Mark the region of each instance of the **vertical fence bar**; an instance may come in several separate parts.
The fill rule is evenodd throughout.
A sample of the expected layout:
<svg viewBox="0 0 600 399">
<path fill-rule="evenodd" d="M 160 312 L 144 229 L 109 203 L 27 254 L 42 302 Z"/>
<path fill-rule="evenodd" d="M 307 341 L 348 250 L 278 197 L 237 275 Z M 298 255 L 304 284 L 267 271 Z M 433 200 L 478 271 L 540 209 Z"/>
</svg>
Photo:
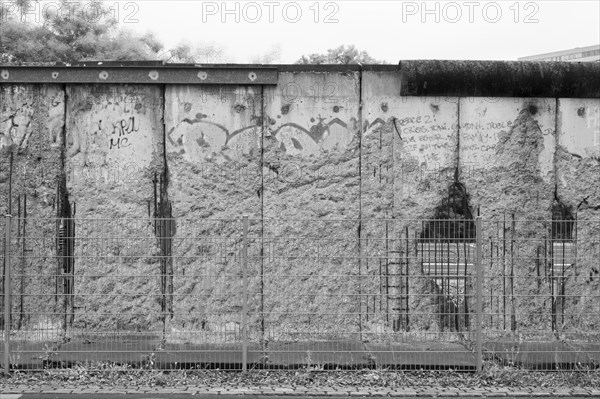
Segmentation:
<svg viewBox="0 0 600 399">
<path fill-rule="evenodd" d="M 242 285 L 243 283 L 242 294 L 242 304 L 243 308 L 242 312 L 242 370 L 245 374 L 247 371 L 248 339 L 247 317 L 248 309 L 248 288 L 247 265 L 248 233 L 248 215 L 243 215 L 243 230 L 242 247 L 241 262 L 243 278 Z"/>
<path fill-rule="evenodd" d="M 5 373 L 8 375 L 10 371 L 10 341 L 11 319 L 11 300 L 10 296 L 11 290 L 11 261 L 10 247 L 11 237 L 11 227 L 12 216 L 9 214 L 5 216 L 5 256 L 4 261 L 5 265 L 4 288 L 4 325 L 5 329 L 4 336 L 4 361 Z"/>
<path fill-rule="evenodd" d="M 483 282 L 482 253 L 482 224 L 481 217 L 477 215 L 476 220 L 476 298 L 476 366 L 477 372 L 482 372 L 482 309 L 483 295 L 482 288 Z"/>
</svg>

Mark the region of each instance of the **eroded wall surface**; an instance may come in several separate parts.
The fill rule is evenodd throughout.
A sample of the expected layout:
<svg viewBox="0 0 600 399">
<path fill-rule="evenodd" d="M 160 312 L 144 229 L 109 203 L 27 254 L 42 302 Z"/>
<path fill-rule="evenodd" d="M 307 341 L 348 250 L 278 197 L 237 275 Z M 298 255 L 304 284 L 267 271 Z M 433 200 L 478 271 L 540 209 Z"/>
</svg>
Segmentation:
<svg viewBox="0 0 600 399">
<path fill-rule="evenodd" d="M 160 274 L 160 244 L 155 233 L 155 223 L 152 219 L 157 198 L 156 187 L 164 168 L 163 145 L 164 139 L 162 89 L 158 86 L 68 85 L 66 89 L 67 97 L 65 169 L 67 173 L 66 190 L 71 214 L 65 216 L 74 218 L 74 290 L 77 327 L 116 328 L 128 327 L 145 329 L 155 327 L 161 299 L 158 278 Z M 121 314 L 130 314 L 129 320 L 120 325 Z"/>
<path fill-rule="evenodd" d="M 431 331 L 438 328 L 432 315 L 438 305 L 430 301 L 385 303 L 381 295 L 418 298 L 436 294 L 427 278 L 409 287 L 393 277 L 383 285 L 380 273 L 417 275 L 425 273 L 405 242 L 415 242 L 436 229 L 422 225 L 423 218 L 470 219 L 479 213 L 485 220 L 484 237 L 525 237 L 511 266 L 515 284 L 512 295 L 541 295 L 542 289 L 526 280 L 540 243 L 552 238 L 553 213 L 588 221 L 600 218 L 600 164 L 599 99 L 559 98 L 401 96 L 402 77 L 395 71 L 281 71 L 277 85 L 54 85 L 2 86 L 0 196 L 6 209 L 9 194 L 7 161 L 12 150 L 12 215 L 27 193 L 27 217 L 75 217 L 73 249 L 76 302 L 72 304 L 78 326 L 117 322 L 116 313 L 133 314 L 124 328 L 154 329 L 168 317 L 172 333 L 201 330 L 219 332 L 226 326 L 239 327 L 242 302 L 240 255 L 244 215 L 248 216 L 249 247 L 248 270 L 252 337 L 290 339 L 315 332 L 350 335 L 392 329 L 391 308 L 396 315 L 408 310 L 423 316 L 411 319 L 414 327 Z M 594 273 L 591 261 L 599 249 L 591 239 L 582 243 L 578 277 Z M 569 290 L 583 290 L 582 299 L 598 288 L 596 283 L 572 278 Z M 53 239 L 36 249 L 50 259 L 62 250 Z M 598 237 L 599 224 L 579 223 L 578 236 Z M 47 260 L 47 268 L 64 274 L 70 266 Z M 536 223 L 512 227 L 512 219 L 536 219 Z M 52 225 L 42 231 L 56 238 L 61 227 Z M 64 294 L 64 288 L 53 286 L 35 290 Z M 506 265 L 495 264 L 491 273 L 506 273 Z M 469 241 L 471 233 L 462 231 L 454 238 Z M 541 299 L 527 304 L 532 308 L 546 306 Z M 115 306 L 110 295 L 128 298 Z M 575 311 L 585 312 L 587 306 L 580 301 Z M 27 178 L 18 178 L 21 168 L 28 172 Z"/>
<path fill-rule="evenodd" d="M 173 240 L 174 306 L 173 331 L 194 329 L 214 332 L 228 323 L 240 323 L 242 277 L 239 262 L 242 233 L 241 218 L 246 214 L 249 218 L 260 219 L 262 210 L 262 177 L 261 173 L 262 145 L 262 90 L 260 86 L 173 86 L 166 89 L 165 135 L 166 155 L 169 181 L 167 187 L 172 205 L 172 213 L 178 224 Z M 252 220 L 249 232 L 253 237 L 250 254 L 253 258 L 250 275 L 257 275 L 260 240 L 262 225 Z M 250 281 L 253 293 L 258 291 L 260 282 L 254 277 Z"/>
<path fill-rule="evenodd" d="M 21 313 L 15 322 L 20 327 L 25 325 L 48 326 L 50 322 L 44 314 L 52 311 L 52 307 L 60 300 L 56 271 L 59 266 L 57 259 L 56 233 L 56 222 L 49 218 L 55 218 L 59 207 L 57 200 L 63 171 L 62 156 L 64 145 L 64 129 L 65 97 L 61 86 L 32 84 L 20 86 L 0 86 L 0 198 L 3 214 L 12 214 L 14 218 L 12 226 L 13 258 L 13 292 L 25 293 L 15 298 L 13 304 Z M 36 273 L 36 279 L 29 278 L 26 273 Z"/>
</svg>

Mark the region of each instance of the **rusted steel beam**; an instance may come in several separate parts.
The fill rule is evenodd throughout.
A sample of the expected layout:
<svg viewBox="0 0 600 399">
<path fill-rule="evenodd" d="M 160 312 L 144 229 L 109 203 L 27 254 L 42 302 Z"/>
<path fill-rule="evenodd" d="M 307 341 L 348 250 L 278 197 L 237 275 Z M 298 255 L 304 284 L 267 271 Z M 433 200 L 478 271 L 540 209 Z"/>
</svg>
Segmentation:
<svg viewBox="0 0 600 399">
<path fill-rule="evenodd" d="M 29 67 L 17 66 L 0 66 L 0 83 L 16 84 L 21 83 L 79 83 L 102 84 L 184 84 L 188 85 L 203 84 L 272 85 L 277 84 L 278 72 L 276 68 L 270 68 L 259 66 L 255 68 L 218 67 L 166 66 L 149 67 L 123 66 L 33 66 Z"/>
</svg>

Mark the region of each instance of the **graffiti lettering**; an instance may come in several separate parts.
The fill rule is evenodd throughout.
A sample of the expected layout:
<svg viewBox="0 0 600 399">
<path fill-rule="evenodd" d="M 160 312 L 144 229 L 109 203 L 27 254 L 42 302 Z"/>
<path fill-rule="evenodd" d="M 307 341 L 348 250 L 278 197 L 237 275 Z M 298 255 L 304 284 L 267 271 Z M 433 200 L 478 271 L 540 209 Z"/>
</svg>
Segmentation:
<svg viewBox="0 0 600 399">
<path fill-rule="evenodd" d="M 128 143 L 128 138 L 126 137 L 119 137 L 117 138 L 110 138 L 109 149 L 117 148 L 116 149 L 126 148 L 125 147 L 130 147 L 130 143 Z"/>
<path fill-rule="evenodd" d="M 119 120 L 118 122 L 112 124 L 112 131 L 111 136 L 109 140 L 109 149 L 119 149 L 129 147 L 131 144 L 128 137 L 131 134 L 139 131 L 139 122 L 135 121 L 137 120 L 133 116 L 128 118 Z M 102 121 L 99 121 L 98 124 L 99 128 L 101 128 Z"/>
<path fill-rule="evenodd" d="M 512 125 L 512 121 L 507 121 L 506 123 L 504 122 L 488 122 L 487 125 L 487 129 L 506 129 L 511 127 Z"/>
<path fill-rule="evenodd" d="M 405 126 L 409 124 L 418 124 L 423 123 L 428 124 L 432 122 L 432 117 L 428 115 L 424 115 L 424 116 L 411 117 L 407 117 L 402 119 L 398 119 L 396 120 L 399 126 Z"/>
<path fill-rule="evenodd" d="M 113 130 L 112 134 L 114 135 L 116 134 L 120 137 L 126 135 L 139 131 L 139 124 L 136 123 L 135 117 L 132 116 L 126 119 L 121 120 L 116 123 L 113 123 Z"/>
</svg>

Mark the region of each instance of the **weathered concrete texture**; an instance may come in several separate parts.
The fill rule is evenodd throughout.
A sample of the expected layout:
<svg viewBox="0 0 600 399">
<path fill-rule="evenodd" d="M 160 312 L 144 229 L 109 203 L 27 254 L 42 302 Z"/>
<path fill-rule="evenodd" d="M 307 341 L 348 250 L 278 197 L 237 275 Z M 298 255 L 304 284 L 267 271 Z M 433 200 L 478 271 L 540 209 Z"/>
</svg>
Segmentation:
<svg viewBox="0 0 600 399">
<path fill-rule="evenodd" d="M 597 296 L 600 290 L 600 266 L 598 262 L 600 249 L 600 99 L 560 99 L 557 126 L 558 147 L 556 152 L 557 190 L 558 197 L 563 204 L 570 209 L 573 215 L 578 220 L 573 237 L 577 239 L 577 248 L 575 265 L 567 271 L 567 293 L 577 297 L 568 302 L 565 311 L 567 315 L 594 323 L 597 330 L 597 316 L 595 321 L 587 315 L 600 314 L 600 302 L 593 303 L 590 299 L 593 294 Z"/>
<path fill-rule="evenodd" d="M 393 127 L 396 134 L 394 138 L 394 168 L 395 172 L 394 189 L 394 217 L 401 219 L 426 219 L 434 217 L 434 211 L 448 195 L 448 188 L 453 182 L 458 160 L 458 98 L 400 97 L 391 109 L 397 117 L 393 122 Z"/>
<path fill-rule="evenodd" d="M 393 218 L 393 211 L 395 187 L 394 182 L 394 150 L 395 138 L 399 134 L 394 127 L 394 123 L 398 117 L 396 103 L 400 101 L 398 94 L 400 90 L 400 75 L 393 73 L 371 72 L 363 72 L 361 97 L 369 101 L 364 101 L 363 110 L 363 124 L 361 146 L 361 211 L 363 218 Z"/>
<path fill-rule="evenodd" d="M 411 324 L 413 328 L 433 328 L 434 321 L 423 316 L 432 313 L 427 295 L 427 279 L 414 279 L 423 272 L 415 258 L 414 247 L 422 226 L 415 219 L 435 218 L 435 209 L 448 197 L 448 186 L 452 184 L 457 163 L 457 132 L 458 122 L 457 99 L 400 97 L 401 76 L 396 72 L 363 72 L 363 98 L 367 99 L 364 106 L 362 147 L 361 202 L 363 218 L 397 218 L 403 221 L 364 221 L 361 231 L 364 275 L 363 287 L 367 294 L 363 302 L 365 332 L 390 333 L 393 328 L 408 329 L 407 309 L 411 314 Z M 407 299 L 409 289 L 413 299 L 409 305 Z M 400 275 L 408 276 L 415 284 L 407 284 L 408 280 Z"/>
<path fill-rule="evenodd" d="M 173 206 L 173 217 L 181 220 L 173 243 L 174 269 L 175 315 L 172 324 L 174 338 L 188 330 L 203 330 L 214 334 L 230 329 L 234 332 L 236 323 L 240 323 L 242 271 L 239 260 L 242 232 L 242 216 L 247 215 L 251 218 L 261 218 L 261 198 L 262 180 L 260 170 L 261 154 L 262 110 L 261 89 L 246 86 L 212 87 L 168 86 L 166 94 L 166 134 L 167 164 L 169 172 L 169 191 Z M 259 255 L 249 264 L 252 290 L 259 285 Z M 262 226 L 258 223 L 250 223 L 249 234 L 260 236 Z M 204 218 L 217 219 L 209 221 Z"/>
<path fill-rule="evenodd" d="M 559 99 L 558 130 L 558 147 L 556 152 L 557 160 L 557 187 L 559 198 L 567 205 L 576 209 L 579 219 L 600 219 L 600 99 Z"/>
<path fill-rule="evenodd" d="M 135 328 L 139 329 L 154 328 L 160 306 L 158 243 L 151 218 L 153 204 L 156 200 L 154 180 L 163 170 L 163 104 L 161 88 L 148 86 L 98 86 L 67 86 L 68 105 L 67 110 L 67 135 L 65 168 L 67 175 L 67 189 L 74 216 L 88 220 L 75 220 L 75 267 L 76 327 L 92 326 L 102 329 Z"/>
<path fill-rule="evenodd" d="M 53 310 L 56 281 L 54 277 L 56 269 L 56 242 L 51 238 L 56 236 L 56 226 L 53 220 L 43 220 L 56 216 L 57 186 L 61 172 L 61 151 L 64 120 L 64 93 L 59 85 L 27 85 L 17 86 L 1 85 L 0 91 L 0 201 L 4 214 L 9 213 L 9 196 L 12 203 L 10 212 L 13 216 L 13 274 L 35 274 L 34 280 L 23 276 L 13 277 L 13 303 L 15 312 L 25 312 L 22 316 L 15 317 L 15 323 L 22 328 L 30 328 L 54 322 L 47 318 Z M 10 163 L 11 151 L 13 156 L 12 173 Z M 23 235 L 28 236 L 27 240 L 23 241 Z M 23 223 L 24 216 L 28 220 Z"/>
<path fill-rule="evenodd" d="M 394 217 L 406 221 L 394 225 L 395 229 L 387 233 L 398 240 L 392 242 L 397 248 L 395 268 L 401 268 L 401 273 L 411 277 L 408 285 L 404 282 L 403 295 L 406 299 L 406 289 L 410 300 L 409 306 L 395 306 L 400 309 L 408 307 L 411 330 L 419 330 L 431 333 L 445 330 L 436 314 L 439 310 L 436 300 L 436 286 L 434 281 L 424 274 L 422 266 L 417 257 L 414 246 L 419 238 L 415 234 L 423 231 L 422 219 L 442 218 L 436 211 L 442 204 L 449 203 L 450 187 L 454 182 L 458 159 L 458 98 L 410 97 L 399 97 L 392 109 L 397 118 L 394 122 L 394 168 L 395 172 L 394 189 Z M 407 247 L 407 232 L 409 242 Z"/>
<path fill-rule="evenodd" d="M 460 102 L 460 157 L 459 180 L 465 184 L 474 210 L 480 207 L 481 212 L 487 219 L 498 220 L 505 214 L 515 213 L 517 219 L 549 219 L 554 189 L 554 157 L 555 141 L 554 137 L 556 112 L 554 99 L 509 99 L 463 98 Z"/>
<path fill-rule="evenodd" d="M 352 333 L 358 331 L 358 314 L 357 262 L 358 226 L 350 220 L 345 222 L 324 221 L 328 219 L 357 219 L 359 215 L 360 172 L 359 167 L 359 77 L 356 72 L 342 73 L 280 73 L 278 87 L 265 89 L 265 117 L 268 128 L 263 138 L 264 217 L 271 220 L 264 231 L 266 236 L 277 237 L 271 258 L 264 263 L 265 285 L 265 308 L 268 328 L 276 329 L 283 334 L 290 329 L 300 333 Z M 306 252 L 314 254 L 305 259 L 295 256 Z M 301 222 L 285 219 L 309 219 Z M 293 312 L 301 314 L 291 318 Z"/>
<path fill-rule="evenodd" d="M 398 273 L 397 266 L 390 263 L 398 246 L 397 237 L 394 236 L 395 226 L 391 219 L 394 215 L 395 176 L 394 171 L 394 146 L 397 133 L 393 124 L 398 115 L 391 113 L 395 110 L 394 105 L 398 100 L 400 81 L 398 74 L 387 72 L 363 72 L 361 98 L 370 100 L 363 102 L 361 153 L 361 216 L 363 220 L 361 226 L 361 251 L 364 257 L 360 264 L 361 280 L 361 288 L 366 294 L 361 302 L 362 324 L 364 333 L 391 331 L 394 320 L 392 315 L 398 313 L 391 309 L 396 307 L 397 301 L 389 299 L 391 295 L 397 297 L 395 290 L 389 286 L 398 285 L 396 280 L 388 275 Z M 365 219 L 390 219 L 371 221 Z"/>
<path fill-rule="evenodd" d="M 64 122 L 64 94 L 60 86 L 50 85 L 37 85 L 13 86 L 1 85 L 0 90 L 0 153 L 2 167 L 0 181 L 3 211 L 8 212 L 7 193 L 8 189 L 10 151 L 13 153 L 12 181 L 13 215 L 18 217 L 18 196 L 28 195 L 29 217 L 36 218 L 54 216 L 53 206 L 55 201 L 57 178 L 61 172 L 60 156 L 62 143 L 62 133 Z"/>
<path fill-rule="evenodd" d="M 545 286 L 536 276 L 536 262 L 542 262 L 545 239 L 550 238 L 551 222 L 542 222 L 551 219 L 555 184 L 554 167 L 556 103 L 554 99 L 517 99 L 463 98 L 460 105 L 460 179 L 465 185 L 474 214 L 479 210 L 484 217 L 483 234 L 485 240 L 486 260 L 485 273 L 487 280 L 485 297 L 491 299 L 485 303 L 486 311 L 502 315 L 489 321 L 491 329 L 531 331 L 535 326 L 545 323 L 539 316 L 546 307 Z"/>
</svg>

